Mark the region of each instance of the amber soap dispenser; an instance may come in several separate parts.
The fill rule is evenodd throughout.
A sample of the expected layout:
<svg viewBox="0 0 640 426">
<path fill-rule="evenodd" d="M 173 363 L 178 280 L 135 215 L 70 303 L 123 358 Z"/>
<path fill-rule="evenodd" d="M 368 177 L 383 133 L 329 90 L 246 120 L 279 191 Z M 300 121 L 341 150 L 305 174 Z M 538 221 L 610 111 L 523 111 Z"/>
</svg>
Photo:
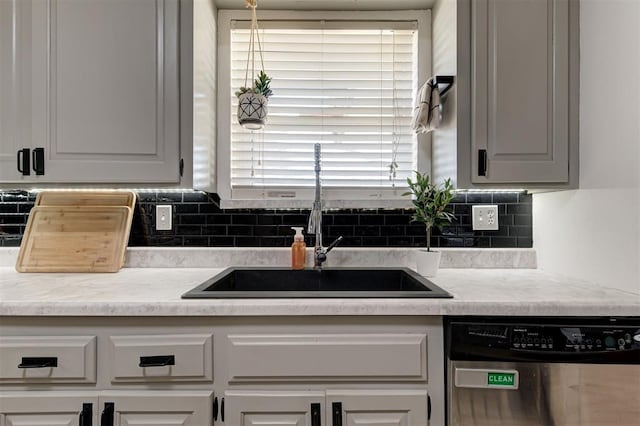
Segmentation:
<svg viewBox="0 0 640 426">
<path fill-rule="evenodd" d="M 304 237 L 302 233 L 303 227 L 292 227 L 296 232 L 292 246 L 292 269 L 296 270 L 300 270 L 304 269 L 306 261 L 306 245 L 304 241 Z"/>
</svg>

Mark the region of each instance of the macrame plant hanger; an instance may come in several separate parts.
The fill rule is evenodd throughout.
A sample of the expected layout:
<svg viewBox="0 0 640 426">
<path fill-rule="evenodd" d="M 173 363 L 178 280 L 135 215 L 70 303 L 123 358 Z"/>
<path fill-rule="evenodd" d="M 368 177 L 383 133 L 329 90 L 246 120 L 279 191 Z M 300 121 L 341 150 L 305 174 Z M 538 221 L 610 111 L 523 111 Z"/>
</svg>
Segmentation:
<svg viewBox="0 0 640 426">
<path fill-rule="evenodd" d="M 272 93 L 269 87 L 270 79 L 265 72 L 262 45 L 260 38 L 256 11 L 257 7 L 257 0 L 245 0 L 247 8 L 250 8 L 252 13 L 245 73 L 244 85 L 236 94 L 238 97 L 238 122 L 245 128 L 249 130 L 258 130 L 264 127 L 267 114 L 268 98 Z M 256 46 L 258 51 L 260 64 L 260 72 L 256 75 Z M 251 76 L 248 74 L 251 69 Z"/>
<path fill-rule="evenodd" d="M 264 64 L 263 55 L 259 33 L 258 23 L 256 10 L 257 8 L 257 0 L 245 0 L 246 4 L 246 8 L 251 8 L 252 12 L 249 43 L 249 47 L 247 57 L 247 65 L 245 73 L 244 87 L 247 87 L 248 79 L 249 66 L 251 62 L 252 77 L 256 75 L 255 70 L 255 42 L 257 41 L 259 56 L 260 54 L 260 60 L 261 70 L 264 71 Z M 252 90 L 255 90 L 255 80 L 252 79 Z"/>
</svg>

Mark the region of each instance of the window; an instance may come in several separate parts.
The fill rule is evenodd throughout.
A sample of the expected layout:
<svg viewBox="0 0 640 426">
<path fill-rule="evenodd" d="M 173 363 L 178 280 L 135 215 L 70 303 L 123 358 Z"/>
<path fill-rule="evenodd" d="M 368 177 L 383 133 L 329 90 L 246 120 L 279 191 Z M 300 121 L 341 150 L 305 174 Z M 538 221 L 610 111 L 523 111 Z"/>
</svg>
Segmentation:
<svg viewBox="0 0 640 426">
<path fill-rule="evenodd" d="M 266 128 L 252 133 L 237 124 L 235 90 L 244 85 L 249 35 L 249 21 L 235 17 L 241 12 L 221 11 L 219 65 L 226 79 L 219 79 L 219 111 L 229 111 L 219 115 L 219 147 L 226 147 L 219 150 L 219 190 L 222 200 L 281 200 L 263 205 L 296 206 L 295 200 L 304 200 L 305 207 L 313 197 L 314 176 L 313 155 L 315 142 L 322 144 L 322 174 L 323 196 L 325 200 L 369 200 L 355 205 L 373 207 L 383 200 L 402 200 L 406 179 L 418 166 L 418 138 L 410 129 L 415 94 L 427 61 L 419 53 L 431 54 L 429 49 L 421 48 L 428 31 L 424 14 L 393 12 L 390 21 L 387 13 L 368 12 L 329 14 L 310 12 L 284 12 L 293 15 L 291 20 L 282 20 L 283 12 L 277 13 L 278 20 L 269 19 L 267 11 L 259 12 L 260 34 L 266 71 L 272 78 L 273 95 L 269 100 L 269 113 Z M 390 165 L 395 160 L 397 167 L 393 178 Z"/>
</svg>

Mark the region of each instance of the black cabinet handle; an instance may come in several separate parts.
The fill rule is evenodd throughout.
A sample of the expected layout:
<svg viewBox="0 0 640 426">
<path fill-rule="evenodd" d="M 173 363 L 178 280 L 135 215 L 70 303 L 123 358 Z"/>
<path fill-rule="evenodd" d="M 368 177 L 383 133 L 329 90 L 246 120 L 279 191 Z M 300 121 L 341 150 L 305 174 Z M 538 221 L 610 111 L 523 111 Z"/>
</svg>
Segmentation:
<svg viewBox="0 0 640 426">
<path fill-rule="evenodd" d="M 487 166 L 487 153 L 486 149 L 482 149 L 478 150 L 478 175 L 481 176 L 486 176 Z"/>
<path fill-rule="evenodd" d="M 333 426 L 342 426 L 342 406 L 341 402 L 333 402 L 332 405 L 332 420 Z"/>
<path fill-rule="evenodd" d="M 218 399 L 219 398 L 215 397 L 213 403 L 213 420 L 216 421 L 217 421 L 219 410 Z"/>
<path fill-rule="evenodd" d="M 319 403 L 311 403 L 310 405 L 311 417 L 311 426 L 321 426 L 321 404 Z"/>
<path fill-rule="evenodd" d="M 224 422 L 225 420 L 225 401 L 224 397 L 222 398 L 221 399 L 221 409 L 220 407 L 221 413 L 221 421 Z"/>
<path fill-rule="evenodd" d="M 139 367 L 157 367 L 164 366 L 175 365 L 175 355 L 162 355 L 160 356 L 141 356 L 140 358 Z"/>
<path fill-rule="evenodd" d="M 104 410 L 102 412 L 101 417 L 100 426 L 114 426 L 114 418 L 115 406 L 113 402 L 105 402 L 104 406 Z"/>
<path fill-rule="evenodd" d="M 432 408 L 431 399 L 429 395 L 427 395 L 427 408 L 428 420 L 430 420 L 431 416 Z"/>
<path fill-rule="evenodd" d="M 33 161 L 33 169 L 36 175 L 45 175 L 45 163 L 44 148 L 40 147 L 41 148 L 34 148 L 32 153 Z"/>
<path fill-rule="evenodd" d="M 23 369 L 34 368 L 39 368 L 58 367 L 58 357 L 22 357 L 22 361 L 17 367 Z"/>
<path fill-rule="evenodd" d="M 92 404 L 90 403 L 83 403 L 82 410 L 80 413 L 79 418 L 79 426 L 92 426 Z"/>
<path fill-rule="evenodd" d="M 17 151 L 17 170 L 24 176 L 30 176 L 30 148 L 24 148 Z"/>
</svg>

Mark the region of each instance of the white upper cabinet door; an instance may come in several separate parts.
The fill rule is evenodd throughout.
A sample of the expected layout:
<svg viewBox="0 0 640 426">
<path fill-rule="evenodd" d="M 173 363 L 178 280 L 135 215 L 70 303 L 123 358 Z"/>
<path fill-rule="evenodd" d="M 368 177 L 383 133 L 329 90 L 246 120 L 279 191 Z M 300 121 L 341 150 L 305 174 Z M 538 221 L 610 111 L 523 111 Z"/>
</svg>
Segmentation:
<svg viewBox="0 0 640 426">
<path fill-rule="evenodd" d="M 33 174 L 30 167 L 31 151 L 31 141 L 29 128 L 31 127 L 30 102 L 30 66 L 31 50 L 30 44 L 31 22 L 31 3 L 27 1 L 0 0 L 0 182 L 13 181 L 30 181 Z"/>
<path fill-rule="evenodd" d="M 157 183 L 176 183 L 180 181 L 179 164 L 178 0 L 32 0 L 33 38 L 32 89 L 33 147 L 44 147 L 44 175 L 39 177 L 44 182 Z"/>
<path fill-rule="evenodd" d="M 472 146 L 472 183 L 565 183 L 569 179 L 569 0 L 476 0 L 471 2 L 472 124 L 471 132 Z"/>
<path fill-rule="evenodd" d="M 16 79 L 14 56 L 14 21 L 16 10 L 16 3 L 6 0 L 0 0 L 0 180 L 7 180 L 10 176 L 17 177 L 16 160 L 17 150 L 21 148 L 15 135 L 15 93 Z"/>
</svg>

